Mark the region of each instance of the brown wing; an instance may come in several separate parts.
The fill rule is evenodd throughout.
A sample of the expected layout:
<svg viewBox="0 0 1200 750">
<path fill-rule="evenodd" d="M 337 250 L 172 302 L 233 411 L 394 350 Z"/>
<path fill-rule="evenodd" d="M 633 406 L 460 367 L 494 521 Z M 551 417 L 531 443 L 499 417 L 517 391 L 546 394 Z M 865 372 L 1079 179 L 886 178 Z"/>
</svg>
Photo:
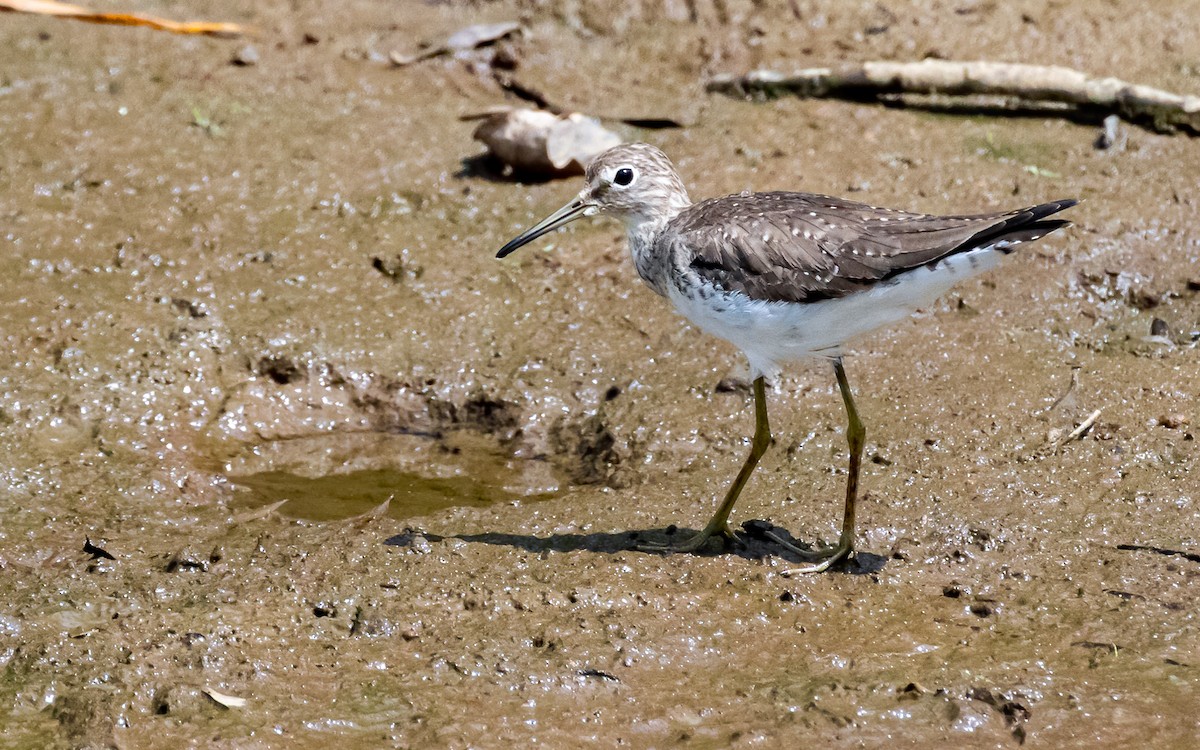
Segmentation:
<svg viewBox="0 0 1200 750">
<path fill-rule="evenodd" d="M 671 243 L 670 252 L 706 280 L 729 291 L 738 291 L 756 300 L 801 302 L 840 297 L 858 291 L 886 278 L 954 254 L 1004 240 L 1010 243 L 1033 240 L 1068 223 L 1044 218 L 1076 203 L 1070 199 L 1007 212 L 966 216 L 933 216 L 880 208 L 838 198 L 804 193 L 772 192 L 728 196 L 695 204 L 671 221 L 659 242 Z"/>
</svg>

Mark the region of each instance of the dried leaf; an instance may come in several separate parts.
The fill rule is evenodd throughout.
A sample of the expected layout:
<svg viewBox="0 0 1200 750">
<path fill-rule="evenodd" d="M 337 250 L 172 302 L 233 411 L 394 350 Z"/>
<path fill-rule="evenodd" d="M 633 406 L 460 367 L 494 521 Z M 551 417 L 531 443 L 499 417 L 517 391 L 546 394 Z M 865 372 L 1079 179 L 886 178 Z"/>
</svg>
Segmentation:
<svg viewBox="0 0 1200 750">
<path fill-rule="evenodd" d="M 491 115 L 481 123 L 474 133 L 474 138 L 486 144 L 490 152 L 506 164 L 519 172 L 560 176 L 582 174 L 587 163 L 598 154 L 620 143 L 620 137 L 602 126 L 596 119 L 577 113 L 558 115 L 539 110 L 519 109 Z"/>
<path fill-rule="evenodd" d="M 471 49 L 494 42 L 513 34 L 521 29 L 521 25 L 516 22 L 501 22 L 499 23 L 472 25 L 456 31 L 447 38 L 445 45 L 449 50 L 458 51 Z"/>
<path fill-rule="evenodd" d="M 389 59 L 396 67 L 402 67 L 427 59 L 445 54 L 473 49 L 493 43 L 517 32 L 521 29 L 521 24 L 514 22 L 503 22 L 501 23 L 472 25 L 459 30 L 450 35 L 443 43 L 431 46 L 412 55 L 405 55 L 394 51 L 389 54 Z"/>
<path fill-rule="evenodd" d="M 598 120 L 577 113 L 573 113 L 559 120 L 551 129 L 546 139 L 546 154 L 556 170 L 563 170 L 573 168 L 573 164 L 578 164 L 581 169 L 595 156 L 607 149 L 620 144 L 620 137 L 602 126 Z"/>
<path fill-rule="evenodd" d="M 198 34 L 222 37 L 236 37 L 245 33 L 245 29 L 238 24 L 222 22 L 179 22 L 152 16 L 137 14 L 97 12 L 85 7 L 49 0 L 0 0 L 0 11 L 8 11 L 75 19 L 100 24 L 139 26 L 181 34 Z"/>
</svg>

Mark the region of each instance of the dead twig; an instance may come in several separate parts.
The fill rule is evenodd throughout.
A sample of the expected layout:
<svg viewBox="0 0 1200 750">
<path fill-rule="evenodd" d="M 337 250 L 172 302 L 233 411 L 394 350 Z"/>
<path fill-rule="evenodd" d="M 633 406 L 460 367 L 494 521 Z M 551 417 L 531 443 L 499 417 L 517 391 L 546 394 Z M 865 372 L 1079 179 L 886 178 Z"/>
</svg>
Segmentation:
<svg viewBox="0 0 1200 750">
<path fill-rule="evenodd" d="M 1063 445 L 1083 437 L 1097 421 L 1101 413 L 1101 409 L 1096 409 L 1077 427 L 1064 437 L 1057 441 L 1057 445 Z"/>
<path fill-rule="evenodd" d="M 211 688 L 206 688 L 200 691 L 216 703 L 226 708 L 244 708 L 247 704 L 247 700 L 244 698 L 223 693 Z"/>
<path fill-rule="evenodd" d="M 1049 431 L 1046 443 L 1032 454 L 1032 458 L 1040 458 L 1055 454 L 1070 442 L 1080 439 L 1086 435 L 1096 423 L 1101 414 L 1101 409 L 1096 409 L 1074 429 L 1064 434 L 1066 428 L 1054 428 Z"/>
<path fill-rule="evenodd" d="M 1100 410 L 1096 409 L 1092 413 L 1087 415 L 1087 419 L 1081 421 L 1078 427 L 1062 436 L 1051 437 L 1050 442 L 1050 448 L 1056 450 L 1069 443 L 1084 437 L 1088 430 L 1092 428 L 1100 417 Z"/>
<path fill-rule="evenodd" d="M 930 59 L 917 62 L 868 62 L 829 68 L 804 69 L 790 75 L 766 69 L 745 74 L 716 76 L 706 85 L 709 91 L 738 96 L 776 97 L 785 93 L 803 97 L 829 97 L 859 100 L 865 98 L 888 99 L 907 95 L 1008 98 L 1011 109 L 1058 105 L 1049 112 L 1114 113 L 1126 120 L 1162 132 L 1183 132 L 1200 137 L 1200 96 L 1182 95 L 1109 77 L 1099 78 L 1066 67 L 983 61 L 951 61 Z"/>
<path fill-rule="evenodd" d="M 0 0 L 0 10 L 73 19 L 98 24 L 138 26 L 180 34 L 197 34 L 229 38 L 240 36 L 248 30 L 238 24 L 223 22 L 180 22 L 158 17 L 134 13 L 98 12 L 86 7 L 50 0 Z"/>
</svg>

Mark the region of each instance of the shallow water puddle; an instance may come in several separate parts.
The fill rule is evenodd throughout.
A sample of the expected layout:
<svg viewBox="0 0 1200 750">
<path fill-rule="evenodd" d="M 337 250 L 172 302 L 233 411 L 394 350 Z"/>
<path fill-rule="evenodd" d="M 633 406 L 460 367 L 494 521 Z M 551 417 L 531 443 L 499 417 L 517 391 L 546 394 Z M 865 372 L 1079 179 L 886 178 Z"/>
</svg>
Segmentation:
<svg viewBox="0 0 1200 750">
<path fill-rule="evenodd" d="M 521 499 L 523 497 L 469 477 L 429 478 L 419 474 L 384 469 L 360 471 L 312 478 L 281 471 L 268 472 L 231 479 L 234 484 L 249 491 L 262 505 L 287 500 L 280 510 L 288 515 L 315 521 L 339 520 L 366 512 L 391 498 L 388 514 L 400 518 L 423 515 L 458 506 L 482 507 L 497 502 Z"/>
<path fill-rule="evenodd" d="M 498 502 L 536 501 L 554 498 L 566 487 L 554 468 L 545 462 L 511 457 L 487 436 L 459 433 L 439 438 L 389 435 L 333 435 L 258 445 L 226 466 L 226 476 L 239 491 L 241 503 L 253 508 L 286 501 L 279 510 L 286 515 L 314 521 L 336 521 L 365 513 L 390 499 L 387 515 L 400 519 L 432 514 L 456 507 L 485 507 Z"/>
</svg>

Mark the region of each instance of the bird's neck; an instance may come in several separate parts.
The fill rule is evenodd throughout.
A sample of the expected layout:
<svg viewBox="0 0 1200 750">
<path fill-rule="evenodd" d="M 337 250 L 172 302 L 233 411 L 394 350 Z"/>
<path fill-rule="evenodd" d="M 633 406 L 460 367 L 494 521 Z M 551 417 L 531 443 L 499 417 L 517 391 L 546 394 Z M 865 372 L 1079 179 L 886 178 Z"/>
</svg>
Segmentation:
<svg viewBox="0 0 1200 750">
<path fill-rule="evenodd" d="M 629 245 L 635 257 L 649 250 L 653 245 L 656 238 L 665 227 L 670 219 L 659 216 L 634 215 L 626 219 L 625 223 Z"/>
<path fill-rule="evenodd" d="M 624 219 L 631 254 L 640 277 L 658 294 L 666 296 L 666 283 L 669 260 L 666 256 L 666 249 L 656 241 L 669 222 L 690 205 L 685 194 L 677 200 L 672 200 L 665 209 L 652 213 L 640 213 L 627 215 Z"/>
<path fill-rule="evenodd" d="M 669 198 L 653 208 L 647 206 L 646 210 L 625 214 L 622 218 L 625 224 L 631 249 L 635 252 L 649 248 L 670 221 L 692 204 L 685 192 L 680 191 L 671 194 Z"/>
</svg>

